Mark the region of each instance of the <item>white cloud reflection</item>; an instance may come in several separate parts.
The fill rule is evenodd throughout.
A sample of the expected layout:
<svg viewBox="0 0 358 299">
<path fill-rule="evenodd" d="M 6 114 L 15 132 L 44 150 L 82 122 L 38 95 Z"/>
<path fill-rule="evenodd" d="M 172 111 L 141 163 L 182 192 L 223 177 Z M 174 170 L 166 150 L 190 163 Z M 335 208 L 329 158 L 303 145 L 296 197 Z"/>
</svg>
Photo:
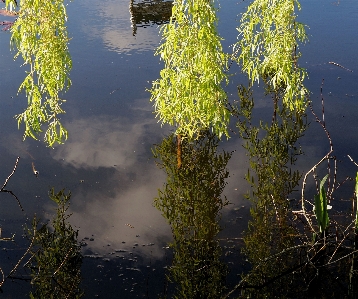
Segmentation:
<svg viewBox="0 0 358 299">
<path fill-rule="evenodd" d="M 169 226 L 159 212 L 153 205 L 153 200 L 157 193 L 157 188 L 161 187 L 161 183 L 165 178 L 157 169 L 152 169 L 151 173 L 147 173 L 130 185 L 123 193 L 120 187 L 121 183 L 117 183 L 117 189 L 114 197 L 106 196 L 105 192 L 98 191 L 74 194 L 74 200 L 83 202 L 81 206 L 81 210 L 72 210 L 73 215 L 71 221 L 77 228 L 79 226 L 80 238 L 93 238 L 93 241 L 86 241 L 91 251 L 110 257 L 109 253 L 117 251 L 120 249 L 134 252 L 143 256 L 150 256 L 160 257 L 164 254 L 161 248 L 166 241 L 170 240 L 171 235 Z M 116 184 L 113 180 L 111 184 Z"/>
<path fill-rule="evenodd" d="M 71 123 L 65 125 L 70 134 L 70 138 L 64 145 L 57 148 L 53 157 L 57 160 L 62 160 L 66 163 L 78 168 L 87 168 L 110 167 L 117 166 L 124 167 L 128 167 L 134 164 L 138 156 L 144 153 L 145 149 L 141 140 L 145 132 L 145 126 L 156 122 L 145 120 L 141 122 L 129 123 L 124 120 L 119 118 L 111 119 L 107 116 L 100 116 L 87 119 L 79 119 L 75 120 Z"/>
<path fill-rule="evenodd" d="M 142 117 L 148 112 L 137 109 L 135 117 L 124 117 L 96 116 L 88 118 L 76 119 L 72 122 L 65 125 L 69 132 L 70 138 L 65 144 L 56 148 L 52 153 L 54 159 L 61 162 L 66 167 L 71 166 L 81 173 L 83 169 L 99 182 L 91 183 L 86 181 L 73 191 L 71 211 L 72 215 L 71 220 L 72 224 L 79 228 L 80 238 L 94 238 L 94 241 L 87 241 L 89 250 L 105 255 L 118 249 L 132 250 L 143 256 L 150 254 L 159 258 L 163 253 L 161 246 L 172 237 L 169 227 L 160 213 L 153 205 L 153 200 L 157 193 L 158 188 L 162 187 L 165 177 L 164 172 L 156 167 L 154 162 L 151 158 L 150 148 L 154 142 L 147 142 L 153 134 L 159 127 L 155 119 Z M 137 242 L 136 251 L 132 248 Z M 147 249 L 152 242 L 154 245 Z M 78 176 L 78 181 L 82 178 Z"/>
</svg>

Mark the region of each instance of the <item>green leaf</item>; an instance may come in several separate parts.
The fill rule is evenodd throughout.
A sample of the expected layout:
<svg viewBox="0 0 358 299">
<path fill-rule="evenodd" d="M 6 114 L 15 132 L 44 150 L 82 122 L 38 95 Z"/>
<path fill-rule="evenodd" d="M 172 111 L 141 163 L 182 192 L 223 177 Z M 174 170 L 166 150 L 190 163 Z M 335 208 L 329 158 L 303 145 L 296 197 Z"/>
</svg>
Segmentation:
<svg viewBox="0 0 358 299">
<path fill-rule="evenodd" d="M 320 231 L 321 233 L 325 231 L 329 224 L 329 219 L 327 207 L 328 201 L 327 203 L 326 193 L 324 187 L 325 182 L 328 178 L 328 174 L 321 180 L 320 185 L 319 194 L 318 194 L 314 196 L 315 202 L 315 212 L 317 220 L 319 224 Z"/>
</svg>

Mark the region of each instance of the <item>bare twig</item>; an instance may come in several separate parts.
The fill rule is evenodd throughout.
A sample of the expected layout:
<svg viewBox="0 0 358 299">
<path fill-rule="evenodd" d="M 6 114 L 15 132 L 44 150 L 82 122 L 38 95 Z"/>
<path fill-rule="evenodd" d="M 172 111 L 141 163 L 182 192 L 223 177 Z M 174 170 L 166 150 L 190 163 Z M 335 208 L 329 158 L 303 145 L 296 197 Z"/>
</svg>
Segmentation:
<svg viewBox="0 0 358 299">
<path fill-rule="evenodd" d="M 17 167 L 20 157 L 17 157 L 14 167 L 11 173 L 6 179 L 3 185 L 0 190 L 0 192 L 4 192 L 9 193 L 15 198 L 21 210 L 24 211 L 24 210 L 17 196 L 10 190 L 6 190 L 5 188 L 8 182 L 12 176 L 15 172 L 17 168 Z"/>
<path fill-rule="evenodd" d="M 339 67 L 344 69 L 350 72 L 354 72 L 353 71 L 337 63 L 333 62 L 329 62 L 327 63 L 332 64 Z"/>
<path fill-rule="evenodd" d="M 351 160 L 349 161 L 353 162 L 357 167 L 358 165 L 353 159 L 350 155 L 347 155 L 347 157 Z"/>
<path fill-rule="evenodd" d="M 330 156 L 333 151 L 333 144 L 331 139 L 330 134 L 326 127 L 324 117 L 324 101 L 322 93 L 323 88 L 324 80 L 322 80 L 321 90 L 322 106 L 322 120 L 316 115 L 314 111 L 311 103 L 309 103 L 309 105 L 310 109 L 316 120 L 322 127 L 326 134 L 329 141 L 330 149 L 328 153 L 305 174 L 303 181 L 302 189 L 301 194 L 301 202 L 303 214 L 312 231 L 315 232 L 313 228 L 311 220 L 307 217 L 306 213 L 305 204 L 304 194 L 308 175 L 315 172 L 316 168 L 324 161 L 330 159 Z"/>
<path fill-rule="evenodd" d="M 0 271 L 2 275 L 2 279 L 0 283 L 0 288 L 2 286 L 5 280 L 4 272 L 3 271 L 1 267 L 0 270 Z"/>
<path fill-rule="evenodd" d="M 342 239 L 336 247 L 328 262 L 328 264 L 331 262 L 339 248 L 341 248 L 341 247 L 343 243 L 349 236 L 349 234 L 346 234 L 347 230 L 349 229 L 352 224 L 354 224 L 355 221 L 351 221 L 353 222 L 346 227 L 345 231 L 343 231 L 343 235 Z"/>
<path fill-rule="evenodd" d="M 8 176 L 0 190 L 2 191 L 6 186 L 8 182 L 11 177 L 15 172 L 19 161 L 20 157 L 17 157 L 12 173 Z"/>
<path fill-rule="evenodd" d="M 7 276 L 7 278 L 11 276 L 17 269 L 25 257 L 29 252 L 34 244 L 36 236 L 36 231 L 34 231 L 34 235 L 31 241 L 31 243 L 24 254 L 23 255 Z M 0 284 L 0 289 L 4 283 L 6 279 L 6 277 Z"/>
<path fill-rule="evenodd" d="M 300 245 L 298 245 L 291 247 L 285 249 L 276 254 L 270 256 L 264 259 L 247 275 L 235 286 L 232 290 L 222 297 L 222 299 L 226 299 L 227 298 L 238 289 L 245 287 L 246 288 L 261 288 L 279 278 L 290 273 L 294 273 L 296 271 L 309 263 L 315 256 L 315 254 L 312 258 L 306 257 L 309 259 L 282 273 L 281 273 L 277 276 L 273 278 L 268 281 L 266 281 L 264 285 L 256 286 L 244 286 L 245 283 L 255 270 L 260 268 L 263 264 L 283 254 L 296 249 L 303 248 L 308 248 L 307 253 L 311 251 L 315 246 L 319 244 L 317 241 L 315 244 L 307 244 L 307 243 Z"/>
<path fill-rule="evenodd" d="M 338 258 L 338 259 L 331 262 L 329 262 L 323 265 L 322 267 L 324 267 L 335 263 L 348 257 L 352 255 L 353 255 L 358 252 L 358 250 L 355 250 L 351 252 L 340 258 Z"/>
<path fill-rule="evenodd" d="M 72 252 L 73 248 L 66 254 L 66 255 L 64 259 L 57 269 L 53 274 L 52 276 L 53 278 L 56 274 L 64 264 L 67 260 L 70 253 Z"/>
</svg>

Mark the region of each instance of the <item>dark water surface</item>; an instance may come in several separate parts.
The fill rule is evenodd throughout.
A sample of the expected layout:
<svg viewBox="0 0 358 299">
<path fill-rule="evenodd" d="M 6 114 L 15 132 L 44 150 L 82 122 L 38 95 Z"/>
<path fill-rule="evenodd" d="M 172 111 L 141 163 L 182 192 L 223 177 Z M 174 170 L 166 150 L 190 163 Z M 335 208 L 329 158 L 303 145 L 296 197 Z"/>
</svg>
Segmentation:
<svg viewBox="0 0 358 299">
<path fill-rule="evenodd" d="M 6 273 L 23 253 L 22 226 L 27 218 L 31 219 L 35 213 L 44 220 L 52 218 L 53 208 L 47 194 L 50 188 L 72 190 L 71 224 L 79 230 L 79 239 L 84 241 L 83 286 L 87 298 L 134 298 L 141 297 L 158 298 L 165 288 L 165 267 L 171 263 L 170 253 L 165 247 L 171 239 L 170 227 L 153 204 L 153 199 L 165 181 L 165 175 L 154 163 L 151 150 L 153 144 L 158 144 L 171 131 L 168 126 L 161 127 L 154 116 L 147 89 L 159 75 L 161 64 L 153 52 L 160 40 L 158 25 L 139 27 L 134 37 L 130 19 L 129 1 L 119 0 L 77 0 L 68 4 L 68 30 L 71 37 L 70 52 L 74 64 L 70 75 L 73 85 L 64 97 L 67 101 L 63 106 L 67 113 L 61 119 L 70 133 L 66 144 L 49 149 L 41 142 L 28 139 L 22 141 L 22 128 L 18 130 L 14 115 L 21 112 L 27 102 L 24 94 L 17 95 L 17 90 L 25 75 L 20 59 L 13 62 L 13 53 L 9 52 L 9 32 L 1 32 L 0 45 L 0 91 L 0 184 L 11 172 L 17 157 L 21 157 L 16 171 L 7 186 L 20 200 L 25 212 L 21 211 L 13 197 L 4 193 L 0 194 L 0 223 L 3 238 L 15 234 L 16 244 L 1 242 L 2 251 L 0 256 L 1 266 Z M 302 8 L 298 18 L 309 26 L 310 42 L 302 48 L 301 65 L 307 68 L 310 77 L 306 85 L 312 93 L 313 106 L 320 112 L 320 86 L 324 78 L 325 115 L 327 127 L 331 133 L 337 155 L 342 161 L 342 176 L 353 175 L 356 170 L 345 155 L 350 155 L 358 161 L 357 113 L 358 109 L 358 2 L 353 0 L 341 1 L 301 0 Z M 220 238 L 240 237 L 240 232 L 246 227 L 248 210 L 243 194 L 248 190 L 243 178 L 247 170 L 247 162 L 239 138 L 234 134 L 230 140 L 221 142 L 224 149 L 236 151 L 229 163 L 230 179 L 224 193 L 232 204 L 224 208 L 222 221 L 225 228 Z M 219 31 L 224 38 L 223 44 L 226 51 L 231 51 L 230 47 L 236 40 L 236 28 L 240 14 L 248 3 L 235 0 L 225 0 L 221 2 Z M 301 142 L 306 155 L 299 160 L 299 167 L 308 171 L 328 150 L 328 143 L 322 130 L 314 122 Z M 29 290 L 22 281 L 8 281 L 3 288 L 2 298 L 25 298 Z M 236 241 L 224 246 L 238 245 L 228 253 L 228 260 L 237 264 L 228 264 L 232 271 L 229 280 L 231 287 L 235 282 L 235 276 L 242 270 L 238 256 L 239 245 Z M 231 101 L 236 99 L 236 85 L 247 82 L 235 65 L 230 70 L 235 73 L 227 90 Z M 255 97 L 257 113 L 264 118 L 271 115 L 271 100 Z M 37 179 L 32 172 L 32 161 L 40 173 Z M 353 71 L 348 71 L 328 62 L 335 62 Z"/>
</svg>

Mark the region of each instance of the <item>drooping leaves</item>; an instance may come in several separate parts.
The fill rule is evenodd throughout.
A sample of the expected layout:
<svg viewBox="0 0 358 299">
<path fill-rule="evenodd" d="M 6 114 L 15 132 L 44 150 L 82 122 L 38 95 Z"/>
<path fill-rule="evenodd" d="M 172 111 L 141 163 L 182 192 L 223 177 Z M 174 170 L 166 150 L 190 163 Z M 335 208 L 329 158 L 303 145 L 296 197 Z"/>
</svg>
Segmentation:
<svg viewBox="0 0 358 299">
<path fill-rule="evenodd" d="M 296 20 L 295 10 L 300 9 L 300 3 L 296 0 L 255 0 L 249 6 L 247 11 L 242 15 L 240 25 L 238 29 L 239 35 L 239 40 L 235 45 L 234 50 L 237 61 L 242 65 L 242 69 L 248 76 L 252 83 L 261 79 L 266 83 L 271 91 L 283 90 L 283 100 L 286 106 L 292 109 L 304 109 L 308 92 L 303 83 L 304 79 L 308 76 L 306 70 L 298 66 L 298 59 L 300 56 L 298 49 L 300 43 L 305 42 L 307 38 L 304 25 Z"/>
<path fill-rule="evenodd" d="M 225 71 L 227 67 L 227 56 L 222 52 L 221 39 L 216 29 L 217 23 L 216 9 L 214 5 L 215 0 L 181 0 L 174 2 L 171 21 L 162 27 L 163 43 L 157 48 L 157 53 L 164 62 L 164 67 L 160 73 L 161 78 L 155 81 L 151 90 L 151 101 L 154 101 L 155 112 L 160 121 L 172 125 L 177 125 L 177 133 L 191 138 L 197 134 L 203 129 L 211 128 L 220 138 L 223 134 L 228 136 L 227 125 L 229 121 L 229 112 L 226 108 L 226 95 L 221 85 L 227 82 L 228 77 Z"/>
<path fill-rule="evenodd" d="M 67 20 L 66 9 L 63 0 L 40 1 L 34 0 L 21 0 L 19 4 L 20 9 L 18 13 L 18 17 L 11 29 L 12 34 L 11 39 L 11 48 L 17 51 L 15 58 L 21 56 L 24 61 L 24 65 L 29 65 L 30 69 L 21 85 L 18 92 L 25 91 L 28 99 L 28 106 L 23 113 L 16 116 L 19 125 L 24 122 L 25 128 L 24 138 L 29 137 L 37 139 L 42 130 L 41 128 L 43 124 L 47 124 L 47 128 L 44 139 L 49 146 L 53 146 L 56 143 L 61 143 L 67 139 L 67 131 L 60 122 L 59 115 L 66 112 L 60 107 L 64 100 L 60 99 L 59 93 L 68 89 L 71 84 L 69 77 L 69 72 L 72 66 L 72 62 L 68 49 L 68 44 L 69 40 L 65 23 Z"/>
</svg>

